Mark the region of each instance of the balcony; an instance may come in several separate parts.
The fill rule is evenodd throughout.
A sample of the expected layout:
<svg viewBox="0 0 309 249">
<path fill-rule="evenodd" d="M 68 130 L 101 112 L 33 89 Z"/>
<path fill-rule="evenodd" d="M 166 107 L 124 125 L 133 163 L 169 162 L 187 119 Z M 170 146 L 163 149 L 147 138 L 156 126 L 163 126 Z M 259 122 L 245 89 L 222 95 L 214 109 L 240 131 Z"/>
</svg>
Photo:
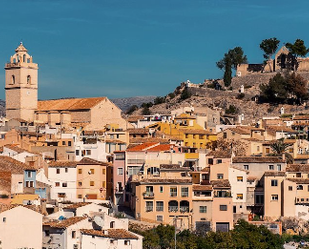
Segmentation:
<svg viewBox="0 0 309 249">
<path fill-rule="evenodd" d="M 152 192 L 144 192 L 143 195 L 144 199 L 154 199 L 154 193 Z"/>
<path fill-rule="evenodd" d="M 128 159 L 127 163 L 130 164 L 144 164 L 145 163 L 145 159 Z"/>
<path fill-rule="evenodd" d="M 219 198 L 228 198 L 232 197 L 231 192 L 229 191 L 215 191 L 214 193 L 214 197 Z"/>
<path fill-rule="evenodd" d="M 178 206 L 169 206 L 168 208 L 168 212 L 178 212 Z"/>
<path fill-rule="evenodd" d="M 298 204 L 309 205 L 309 198 L 303 198 L 305 197 L 301 198 L 303 197 L 299 197 L 295 198 L 295 204 Z"/>
</svg>

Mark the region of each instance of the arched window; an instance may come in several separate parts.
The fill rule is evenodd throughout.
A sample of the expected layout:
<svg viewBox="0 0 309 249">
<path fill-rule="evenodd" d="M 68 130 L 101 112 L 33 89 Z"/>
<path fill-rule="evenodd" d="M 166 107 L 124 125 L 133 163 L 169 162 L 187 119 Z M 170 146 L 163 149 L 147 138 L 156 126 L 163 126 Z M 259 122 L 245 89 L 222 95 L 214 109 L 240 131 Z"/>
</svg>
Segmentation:
<svg viewBox="0 0 309 249">
<path fill-rule="evenodd" d="M 16 76 L 12 75 L 11 82 L 11 84 L 15 84 L 15 77 Z"/>
<path fill-rule="evenodd" d="M 303 185 L 298 185 L 297 188 L 297 190 L 303 190 Z"/>
<path fill-rule="evenodd" d="M 29 74 L 27 77 L 27 84 L 31 84 L 31 76 Z"/>
<path fill-rule="evenodd" d="M 23 62 L 26 62 L 26 55 L 24 53 L 23 58 Z"/>
</svg>

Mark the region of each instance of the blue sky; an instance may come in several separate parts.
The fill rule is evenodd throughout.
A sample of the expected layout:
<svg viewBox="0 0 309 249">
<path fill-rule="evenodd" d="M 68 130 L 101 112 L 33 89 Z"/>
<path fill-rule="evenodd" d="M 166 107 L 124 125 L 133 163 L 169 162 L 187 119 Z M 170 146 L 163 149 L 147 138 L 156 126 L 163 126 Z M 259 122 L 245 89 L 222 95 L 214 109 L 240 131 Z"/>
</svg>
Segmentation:
<svg viewBox="0 0 309 249">
<path fill-rule="evenodd" d="M 174 90 L 181 82 L 189 79 L 197 84 L 205 79 L 222 77 L 223 72 L 216 68 L 216 63 L 228 49 L 240 46 L 244 49 L 250 63 L 260 63 L 263 59 L 259 44 L 265 38 L 276 37 L 283 42 L 293 42 L 298 38 L 303 39 L 309 47 L 309 1 L 305 0 L 288 1 L 284 0 L 140 0 L 51 0 L 16 0 L 12 1 L 0 0 L 0 46 L 0 62 L 4 64 L 14 52 L 21 40 L 39 66 L 39 99 L 45 99 L 67 97 L 81 97 L 104 96 L 111 98 L 151 95 L 163 96 Z M 0 70 L 0 81 L 3 87 L 0 93 L 0 98 L 4 99 L 4 70 Z"/>
</svg>

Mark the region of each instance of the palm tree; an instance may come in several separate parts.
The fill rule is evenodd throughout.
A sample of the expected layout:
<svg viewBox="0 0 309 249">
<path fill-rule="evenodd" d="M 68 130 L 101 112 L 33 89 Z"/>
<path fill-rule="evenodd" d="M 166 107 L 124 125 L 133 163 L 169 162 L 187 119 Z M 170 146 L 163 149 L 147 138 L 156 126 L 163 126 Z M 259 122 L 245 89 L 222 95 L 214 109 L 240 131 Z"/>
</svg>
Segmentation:
<svg viewBox="0 0 309 249">
<path fill-rule="evenodd" d="M 280 156 L 284 154 L 286 159 L 286 162 L 289 163 L 293 163 L 293 159 L 292 155 L 286 152 L 287 148 L 294 144 L 290 143 L 285 143 L 283 138 L 277 140 L 271 144 L 270 145 L 271 148 L 276 156 Z"/>
</svg>

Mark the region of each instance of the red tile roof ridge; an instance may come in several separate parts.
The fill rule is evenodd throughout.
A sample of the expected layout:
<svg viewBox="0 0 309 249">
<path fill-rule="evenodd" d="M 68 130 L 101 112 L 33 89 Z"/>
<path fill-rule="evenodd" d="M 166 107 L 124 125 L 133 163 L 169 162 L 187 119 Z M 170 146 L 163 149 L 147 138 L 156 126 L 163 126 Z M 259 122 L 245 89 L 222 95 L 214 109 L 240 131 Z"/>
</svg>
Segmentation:
<svg viewBox="0 0 309 249">
<path fill-rule="evenodd" d="M 95 236 L 110 238 L 117 239 L 138 239 L 138 236 L 137 236 L 131 232 L 128 231 L 124 229 L 113 229 L 103 230 L 85 229 L 80 229 L 81 233 L 84 234 Z M 108 232 L 106 233 L 105 231 L 106 231 Z"/>
<path fill-rule="evenodd" d="M 128 149 L 127 148 L 127 152 L 133 152 L 144 151 L 151 148 L 156 146 L 160 144 L 161 143 L 155 142 L 146 142 L 135 146 Z"/>
<path fill-rule="evenodd" d="M 48 221 L 43 223 L 44 226 L 49 226 L 55 228 L 60 228 L 64 229 L 81 221 L 85 219 L 87 219 L 87 217 L 80 217 L 76 216 L 76 217 L 67 218 L 67 219 L 59 221 L 60 220 L 54 220 Z"/>
<path fill-rule="evenodd" d="M 109 166 L 113 166 L 113 164 L 106 162 L 99 161 L 88 157 L 84 157 L 76 164 L 81 165 L 96 165 Z"/>
</svg>

